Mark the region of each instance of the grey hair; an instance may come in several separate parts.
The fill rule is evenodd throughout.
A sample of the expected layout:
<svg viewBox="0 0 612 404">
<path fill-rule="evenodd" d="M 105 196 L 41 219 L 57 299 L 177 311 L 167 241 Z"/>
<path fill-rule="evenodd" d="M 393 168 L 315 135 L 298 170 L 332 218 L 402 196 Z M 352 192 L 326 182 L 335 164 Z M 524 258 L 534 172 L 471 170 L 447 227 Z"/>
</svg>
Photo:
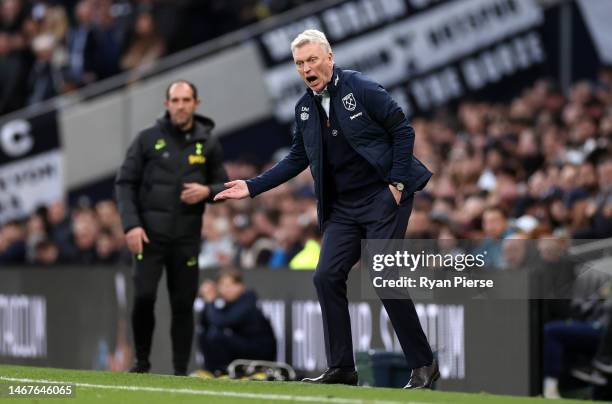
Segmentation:
<svg viewBox="0 0 612 404">
<path fill-rule="evenodd" d="M 331 47 L 324 33 L 318 30 L 312 29 L 308 29 L 299 34 L 291 43 L 291 49 L 292 53 L 298 48 L 306 44 L 313 43 L 320 44 L 325 51 L 330 53 L 332 52 Z"/>
</svg>

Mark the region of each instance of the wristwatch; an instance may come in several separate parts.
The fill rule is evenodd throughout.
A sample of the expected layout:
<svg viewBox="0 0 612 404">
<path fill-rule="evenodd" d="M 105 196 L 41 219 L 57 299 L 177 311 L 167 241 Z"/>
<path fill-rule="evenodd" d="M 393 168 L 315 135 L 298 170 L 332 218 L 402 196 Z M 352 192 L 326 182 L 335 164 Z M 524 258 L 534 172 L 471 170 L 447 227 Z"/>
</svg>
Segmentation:
<svg viewBox="0 0 612 404">
<path fill-rule="evenodd" d="M 400 182 L 393 182 L 392 184 L 398 191 L 403 192 L 404 188 L 404 184 Z"/>
</svg>

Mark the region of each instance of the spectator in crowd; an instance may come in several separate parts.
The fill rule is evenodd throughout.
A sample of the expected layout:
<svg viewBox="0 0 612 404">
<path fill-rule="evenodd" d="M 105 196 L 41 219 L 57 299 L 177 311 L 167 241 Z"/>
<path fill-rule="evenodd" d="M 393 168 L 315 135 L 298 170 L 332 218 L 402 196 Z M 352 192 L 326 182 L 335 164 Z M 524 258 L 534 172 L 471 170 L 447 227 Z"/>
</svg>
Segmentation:
<svg viewBox="0 0 612 404">
<path fill-rule="evenodd" d="M 152 64 L 164 54 L 166 46 L 163 39 L 157 33 L 154 19 L 152 13 L 144 12 L 137 16 L 133 35 L 125 52 L 121 59 L 120 65 L 123 70 L 141 69 L 141 70 L 150 68 Z"/>
<path fill-rule="evenodd" d="M 294 214 L 289 214 L 285 215 L 280 215 L 277 231 L 273 231 L 274 240 L 277 246 L 273 251 L 268 264 L 271 269 L 278 268 L 286 268 L 291 260 L 304 248 L 304 243 L 301 239 L 303 232 L 303 227 L 300 223 L 298 215 Z M 275 214 L 281 213 L 274 210 Z"/>
<path fill-rule="evenodd" d="M 289 263 L 289 267 L 293 270 L 315 270 L 319 259 L 321 247 L 321 235 L 315 221 L 305 226 L 306 227 L 304 231 L 303 249 L 298 252 L 291 260 Z"/>
<path fill-rule="evenodd" d="M 97 263 L 96 244 L 100 231 L 99 223 L 93 210 L 89 208 L 82 208 L 75 214 L 72 229 L 73 234 L 74 250 L 72 260 L 76 263 L 85 265 L 89 265 Z"/>
<path fill-rule="evenodd" d="M 101 264 L 112 265 L 118 263 L 120 259 L 120 252 L 118 248 L 113 234 L 108 230 L 103 228 L 98 235 L 95 241 L 96 263 Z"/>
<path fill-rule="evenodd" d="M 482 218 L 482 223 L 483 233 L 485 237 L 476 248 L 475 254 L 486 254 L 485 261 L 488 269 L 499 269 L 503 268 L 502 240 L 509 235 L 511 231 L 508 226 L 507 217 L 503 209 L 497 206 L 487 208 L 483 213 Z"/>
<path fill-rule="evenodd" d="M 77 26 L 70 30 L 67 37 L 67 43 L 68 61 L 65 76 L 65 80 L 69 83 L 72 88 L 80 87 L 92 83 L 98 78 L 96 70 L 96 66 L 97 54 L 99 50 L 94 29 L 94 5 L 93 0 L 81 0 L 77 5 L 75 11 Z"/>
<path fill-rule="evenodd" d="M 0 114 L 11 112 L 23 106 L 25 102 L 26 86 L 26 79 L 29 68 L 28 61 L 24 56 L 20 50 L 14 49 L 11 43 L 11 34 L 6 31 L 0 31 Z"/>
<path fill-rule="evenodd" d="M 232 238 L 230 232 L 229 211 L 224 210 L 224 213 L 218 214 L 212 213 L 224 207 L 221 205 L 213 205 L 210 209 L 206 211 L 203 221 L 202 238 L 203 240 L 198 260 L 200 269 L 209 269 L 229 266 L 231 264 L 234 252 L 234 247 Z"/>
<path fill-rule="evenodd" d="M 54 243 L 60 251 L 60 256 L 67 257 L 72 254 L 73 250 L 71 236 L 72 238 L 72 228 L 71 221 L 65 201 L 61 200 L 57 200 L 46 207 L 46 218 L 49 228 L 49 237 Z"/>
<path fill-rule="evenodd" d="M 34 247 L 34 257 L 32 263 L 38 266 L 47 266 L 57 264 L 61 262 L 60 257 L 59 250 L 55 244 L 51 240 L 47 239 L 43 239 L 38 241 Z"/>
<path fill-rule="evenodd" d="M 233 2 L 221 1 L 203 2 L 195 0 L 167 1 L 147 0 L 64 0 L 60 1 L 38 0 L 0 0 L 0 115 L 45 100 L 46 96 L 26 97 L 29 93 L 26 87 L 30 75 L 38 76 L 40 72 L 31 72 L 34 56 L 31 51 L 35 37 L 51 35 L 55 40 L 50 63 L 62 70 L 62 80 L 57 80 L 55 84 L 61 84 L 56 90 L 58 95 L 116 74 L 122 70 L 139 69 L 131 75 L 130 80 L 139 79 L 153 61 L 167 53 L 175 52 L 229 32 L 303 4 L 304 0 L 286 1 L 247 1 Z"/>
<path fill-rule="evenodd" d="M 0 264 L 14 264 L 25 263 L 26 259 L 26 236 L 24 226 L 19 221 L 11 221 L 0 228 Z"/>
<path fill-rule="evenodd" d="M 63 85 L 63 81 L 62 74 L 59 68 L 55 66 L 52 59 L 55 48 L 55 38 L 50 34 L 42 34 L 33 39 L 32 46 L 35 56 L 35 60 L 28 81 L 28 94 L 27 105 L 33 105 L 49 99 L 56 96 L 61 92 Z"/>
<path fill-rule="evenodd" d="M 235 270 L 225 270 L 219 274 L 216 284 L 207 281 L 200 287 L 200 294 L 204 301 L 205 305 L 200 317 L 201 333 L 199 337 L 199 347 L 204 357 L 204 369 L 212 373 L 226 373 L 228 365 L 235 359 L 253 359 L 273 361 L 276 359 L 276 340 L 270 323 L 257 306 L 257 294 L 253 291 L 247 290 L 240 272 Z"/>
<path fill-rule="evenodd" d="M 267 265 L 272 255 L 274 248 L 274 242 L 270 239 L 259 234 L 257 229 L 253 225 L 249 216 L 245 214 L 234 216 L 234 232 L 236 243 L 235 265 L 240 268 L 245 269 L 251 269 Z"/>
</svg>

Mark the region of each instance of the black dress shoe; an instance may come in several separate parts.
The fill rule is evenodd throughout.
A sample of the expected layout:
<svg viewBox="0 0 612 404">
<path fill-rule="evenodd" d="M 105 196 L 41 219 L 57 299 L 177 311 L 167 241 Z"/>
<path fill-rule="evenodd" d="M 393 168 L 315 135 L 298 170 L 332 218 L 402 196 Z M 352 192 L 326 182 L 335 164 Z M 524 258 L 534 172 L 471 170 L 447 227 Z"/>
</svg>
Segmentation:
<svg viewBox="0 0 612 404">
<path fill-rule="evenodd" d="M 315 378 L 306 378 L 302 379 L 302 382 L 320 384 L 342 384 L 356 386 L 358 383 L 358 373 L 354 370 L 350 370 L 339 368 L 329 368 L 321 375 Z"/>
<path fill-rule="evenodd" d="M 437 360 L 434 359 L 431 365 L 418 368 L 412 370 L 411 377 L 408 383 L 404 388 L 405 389 L 431 388 L 433 383 L 440 377 L 439 369 Z"/>
<path fill-rule="evenodd" d="M 148 373 L 150 370 L 151 364 L 147 361 L 137 361 L 133 367 L 128 371 L 131 373 Z"/>
</svg>

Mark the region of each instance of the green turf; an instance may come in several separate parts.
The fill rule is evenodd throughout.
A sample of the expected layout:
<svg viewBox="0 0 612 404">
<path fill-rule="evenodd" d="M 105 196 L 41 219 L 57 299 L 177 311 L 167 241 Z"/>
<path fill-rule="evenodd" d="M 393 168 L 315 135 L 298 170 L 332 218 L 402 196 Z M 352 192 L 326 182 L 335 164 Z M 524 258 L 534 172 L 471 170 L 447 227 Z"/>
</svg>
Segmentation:
<svg viewBox="0 0 612 404">
<path fill-rule="evenodd" d="M 76 383 L 76 395 L 72 398 L 0 398 L 0 403 L 20 404 L 25 403 L 141 403 L 145 404 L 188 403 L 208 404 L 223 403 L 279 403 L 298 402 L 349 404 L 381 402 L 391 404 L 403 402 L 408 403 L 544 403 L 550 401 L 539 398 L 529 398 L 476 394 L 427 391 L 406 391 L 399 389 L 311 385 L 295 382 L 256 382 L 225 380 L 209 380 L 158 375 L 144 375 L 120 373 L 9 366 L 1 365 L 0 369 L 0 384 L 18 384 L 1 379 L 1 377 L 68 382 Z M 107 386 L 119 386 L 148 387 L 158 389 L 184 389 L 181 391 L 135 391 L 121 390 L 116 387 L 109 389 L 101 387 L 83 386 L 78 384 L 91 384 Z M 562 400 L 563 403 L 584 403 L 584 401 Z"/>
</svg>

